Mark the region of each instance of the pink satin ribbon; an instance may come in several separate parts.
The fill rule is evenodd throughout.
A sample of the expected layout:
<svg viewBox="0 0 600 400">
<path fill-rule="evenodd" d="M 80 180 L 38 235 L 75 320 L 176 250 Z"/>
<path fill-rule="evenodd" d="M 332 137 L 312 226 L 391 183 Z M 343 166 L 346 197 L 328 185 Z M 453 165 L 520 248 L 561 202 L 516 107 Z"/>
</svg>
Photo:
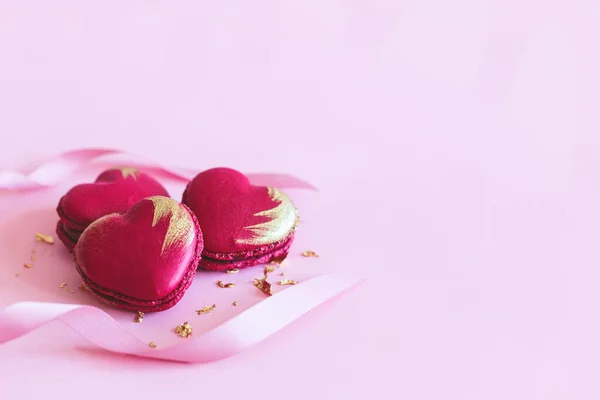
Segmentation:
<svg viewBox="0 0 600 400">
<path fill-rule="evenodd" d="M 163 347 L 158 343 L 156 349 L 149 348 L 149 344 L 139 339 L 101 309 L 92 306 L 29 302 L 16 303 L 0 312 L 0 344 L 16 339 L 55 321 L 60 321 L 79 334 L 90 343 L 108 351 L 150 358 L 193 363 L 211 362 L 231 356 L 265 339 L 316 307 L 345 292 L 360 283 L 364 279 L 356 277 L 329 275 L 322 275 L 286 289 L 264 300 L 219 326 L 199 336 L 181 340 L 175 344 Z M 61 154 L 45 162 L 28 174 L 24 174 L 14 171 L 0 171 L 0 189 L 18 193 L 29 190 L 51 187 L 63 181 L 86 164 L 107 155 L 122 155 L 132 159 L 136 156 L 117 150 L 105 149 L 82 149 Z M 293 176 L 280 174 L 248 174 L 253 184 L 270 186 L 316 190 L 314 186 Z M 148 171 L 164 178 L 184 183 L 189 181 L 198 171 L 168 169 L 153 163 L 135 163 L 131 160 L 127 165 Z"/>
<path fill-rule="evenodd" d="M 6 170 L 0 171 L 0 190 L 23 191 L 51 187 L 60 183 L 79 170 L 85 165 L 100 158 L 111 155 L 119 155 L 129 159 L 125 164 L 140 169 L 159 177 L 182 183 L 186 183 L 194 177 L 199 171 L 187 169 L 169 168 L 163 167 L 152 161 L 133 161 L 142 158 L 136 155 L 113 149 L 88 148 L 90 149 L 80 149 L 60 154 L 46 161 L 37 167 L 30 174 L 24 174 L 17 171 Z M 316 190 L 316 188 L 309 183 L 291 175 L 270 173 L 252 173 L 246 174 L 253 184 L 264 186 L 273 186 L 284 189 L 294 188 Z"/>
<path fill-rule="evenodd" d="M 54 321 L 60 321 L 81 335 L 86 341 L 107 351 L 150 358 L 191 363 L 203 363 L 215 361 L 234 355 L 272 335 L 316 307 L 356 286 L 363 279 L 354 277 L 329 275 L 323 275 L 291 287 L 270 297 L 213 329 L 197 337 L 191 336 L 167 347 L 150 348 L 148 343 L 139 339 L 101 309 L 91 306 L 28 302 L 17 303 L 10 306 L 0 313 L 0 344 L 20 337 Z"/>
</svg>

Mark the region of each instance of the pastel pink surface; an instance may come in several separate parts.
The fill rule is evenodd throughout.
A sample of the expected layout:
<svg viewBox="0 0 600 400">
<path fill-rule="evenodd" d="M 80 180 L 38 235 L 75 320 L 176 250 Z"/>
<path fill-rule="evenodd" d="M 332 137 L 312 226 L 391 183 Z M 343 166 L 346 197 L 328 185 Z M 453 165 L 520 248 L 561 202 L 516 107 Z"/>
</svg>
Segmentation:
<svg viewBox="0 0 600 400">
<path fill-rule="evenodd" d="M 185 1 L 179 8 L 168 2 L 110 2 L 0 2 L 0 111 L 0 167 L 16 167 L 77 146 L 105 146 L 122 148 L 170 164 L 202 169 L 224 164 L 245 171 L 282 171 L 305 178 L 323 190 L 317 196 L 301 199 L 306 220 L 294 243 L 294 264 L 337 271 L 372 271 L 371 281 L 345 297 L 313 313 L 253 349 L 216 364 L 189 366 L 85 352 L 51 344 L 66 331 L 50 328 L 0 348 L 0 394 L 3 399 L 44 398 L 53 393 L 85 394 L 87 399 L 184 397 L 194 393 L 222 398 L 264 399 L 265 391 L 294 400 L 322 396 L 335 399 L 388 398 L 427 399 L 598 399 L 597 385 L 600 329 L 596 316 L 599 301 L 597 240 L 600 223 L 600 125 L 597 118 L 600 60 L 596 51 L 599 28 L 597 2 L 482 1 L 267 1 L 235 3 Z M 51 209 L 61 194 L 56 190 L 22 198 L 1 194 L 0 306 L 19 300 L 87 301 L 57 288 L 65 276 L 70 286 L 79 284 L 73 269 L 57 274 L 52 259 L 66 266 L 70 258 L 65 250 L 31 242 L 31 231 L 52 229 L 57 219 Z M 22 268 L 33 246 L 47 258 L 28 272 Z M 149 319 L 133 327 L 130 314 L 123 314 L 120 320 L 136 329 L 173 322 Z M 308 264 L 296 251 L 314 249 L 322 256 Z M 27 210 L 27 218 L 16 212 L 14 203 Z M 198 382 L 196 387 L 172 382 Z"/>
</svg>

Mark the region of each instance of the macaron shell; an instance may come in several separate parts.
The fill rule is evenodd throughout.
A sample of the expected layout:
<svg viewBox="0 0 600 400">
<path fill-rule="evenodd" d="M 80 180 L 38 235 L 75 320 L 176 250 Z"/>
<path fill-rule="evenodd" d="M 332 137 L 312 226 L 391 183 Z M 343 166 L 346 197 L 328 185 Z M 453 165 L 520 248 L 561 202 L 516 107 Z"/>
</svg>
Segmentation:
<svg viewBox="0 0 600 400">
<path fill-rule="evenodd" d="M 85 230 L 74 250 L 76 266 L 88 290 L 102 300 L 119 308 L 145 312 L 160 311 L 173 307 L 181 298 L 192 282 L 203 247 L 203 237 L 197 220 L 191 211 L 186 207 L 169 198 L 159 196 L 155 196 L 136 203 L 126 214 L 112 214 L 98 219 Z"/>
<path fill-rule="evenodd" d="M 115 168 L 107 170 L 100 174 L 94 183 L 81 184 L 74 187 L 62 197 L 57 208 L 57 212 L 60 218 L 64 220 L 66 225 L 74 229 L 82 230 L 100 217 L 113 213 L 124 213 L 134 204 L 144 198 L 152 196 L 169 196 L 166 190 L 160 183 L 150 176 L 131 168 Z"/>
<path fill-rule="evenodd" d="M 240 253 L 251 252 L 261 248 L 258 253 L 269 251 L 269 246 L 286 240 L 294 233 L 298 218 L 297 209 L 287 195 L 276 188 L 252 185 L 246 176 L 237 171 L 227 168 L 214 168 L 198 174 L 188 185 L 184 193 L 183 202 L 196 214 L 205 235 L 205 251 L 209 253 Z"/>
<path fill-rule="evenodd" d="M 72 252 L 78 240 L 80 235 L 73 235 L 71 231 L 67 228 L 62 220 L 58 220 L 56 228 L 56 232 L 58 237 L 65 246 L 69 252 Z"/>
</svg>

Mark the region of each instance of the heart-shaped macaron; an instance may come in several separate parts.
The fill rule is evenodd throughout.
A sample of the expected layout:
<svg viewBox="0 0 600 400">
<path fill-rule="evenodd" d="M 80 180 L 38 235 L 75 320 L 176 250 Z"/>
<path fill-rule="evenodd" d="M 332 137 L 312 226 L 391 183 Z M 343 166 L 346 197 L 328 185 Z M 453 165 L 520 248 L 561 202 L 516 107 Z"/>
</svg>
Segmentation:
<svg viewBox="0 0 600 400">
<path fill-rule="evenodd" d="M 124 213 L 134 204 L 144 198 L 152 196 L 169 196 L 165 188 L 157 181 L 150 176 L 133 168 L 112 168 L 101 173 L 94 183 L 87 183 L 78 185 L 69 190 L 61 199 L 56 210 L 60 219 L 57 225 L 57 234 L 69 251 L 73 249 L 84 229 L 100 217 L 113 213 Z"/>
<path fill-rule="evenodd" d="M 187 207 L 170 198 L 159 196 L 155 196 L 139 201 L 126 214 L 112 214 L 102 217 L 91 224 L 82 234 L 74 250 L 76 267 L 84 282 L 86 289 L 103 301 L 119 308 L 144 312 L 162 311 L 173 307 L 182 297 L 191 284 L 203 249 L 203 236 L 196 218 Z"/>
<path fill-rule="evenodd" d="M 252 185 L 245 175 L 235 170 L 227 168 L 214 168 L 200 173 L 188 184 L 183 196 L 183 201 L 195 214 L 199 221 L 203 231 L 205 245 L 200 267 L 209 270 L 223 270 L 235 268 L 243 268 L 285 258 L 292 243 L 298 220 L 298 211 L 288 196 L 276 188 Z"/>
</svg>

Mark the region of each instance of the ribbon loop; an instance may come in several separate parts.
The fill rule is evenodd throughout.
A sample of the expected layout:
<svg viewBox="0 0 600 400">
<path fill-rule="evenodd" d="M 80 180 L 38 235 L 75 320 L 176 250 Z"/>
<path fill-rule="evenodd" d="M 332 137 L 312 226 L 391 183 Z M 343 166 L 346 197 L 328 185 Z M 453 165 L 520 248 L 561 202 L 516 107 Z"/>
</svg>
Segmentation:
<svg viewBox="0 0 600 400">
<path fill-rule="evenodd" d="M 76 150 L 60 154 L 44 162 L 27 175 L 16 171 L 6 170 L 0 171 L 0 190 L 19 191 L 32 190 L 52 187 L 63 181 L 69 176 L 81 169 L 85 165 L 108 155 L 118 155 L 123 156 L 129 166 L 144 170 L 158 177 L 181 183 L 186 183 L 194 177 L 199 171 L 187 169 L 167 168 L 150 161 L 141 162 L 134 160 L 142 158 L 136 155 L 119 150 L 112 149 L 91 148 Z M 317 190 L 314 186 L 309 183 L 291 175 L 270 173 L 246 174 L 252 183 L 256 185 L 266 185 L 275 186 L 282 189 L 300 189 Z"/>
</svg>

